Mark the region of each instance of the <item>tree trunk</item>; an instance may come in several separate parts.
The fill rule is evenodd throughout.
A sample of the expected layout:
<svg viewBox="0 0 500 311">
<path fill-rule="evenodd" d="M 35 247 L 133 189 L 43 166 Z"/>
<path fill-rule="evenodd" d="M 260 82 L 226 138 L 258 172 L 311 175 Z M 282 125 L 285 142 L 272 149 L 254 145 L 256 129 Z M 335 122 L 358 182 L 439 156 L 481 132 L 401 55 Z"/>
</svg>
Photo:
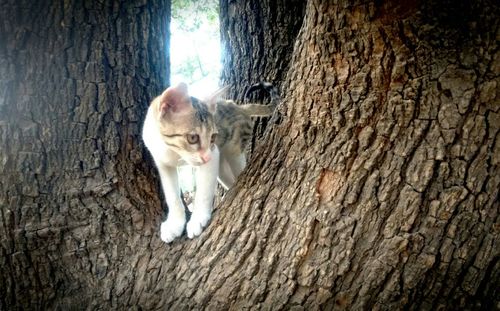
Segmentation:
<svg viewBox="0 0 500 311">
<path fill-rule="evenodd" d="M 240 1 L 220 0 L 220 6 L 221 36 L 223 55 L 222 85 L 231 85 L 231 98 L 242 99 L 245 92 L 249 85 L 262 81 L 271 81 L 279 87 L 284 79 L 288 69 L 294 42 L 302 24 L 305 8 L 305 2 L 300 0 L 258 1 Z"/>
<path fill-rule="evenodd" d="M 34 16 L 41 8 L 3 16 L 2 25 L 16 17 L 20 25 L 6 33 L 0 86 L 1 214 L 0 307 L 97 309 L 124 308 L 183 310 L 188 309 L 348 309 L 494 309 L 500 302 L 500 248 L 499 229 L 500 149 L 498 91 L 500 64 L 497 39 L 499 8 L 492 2 L 365 2 L 309 0 L 298 38 L 287 47 L 294 50 L 282 88 L 283 102 L 270 122 L 271 127 L 234 188 L 229 191 L 203 235 L 191 241 L 185 238 L 167 246 L 158 239 L 160 204 L 154 193 L 159 190 L 150 173 L 154 166 L 137 138 L 146 103 L 160 89 L 163 43 L 165 31 L 161 9 L 130 4 L 121 9 L 75 10 L 64 23 L 58 22 L 61 10 L 48 8 Z M 229 75 L 224 79 L 241 83 L 237 90 L 260 78 L 258 71 L 255 77 L 245 80 Z M 235 32 L 237 42 L 248 42 L 252 32 Z M 251 54 L 242 53 L 227 64 L 243 64 Z M 270 73 L 283 67 L 263 59 Z M 234 22 L 247 17 L 236 13 Z M 114 18 L 101 18 L 116 11 Z M 74 38 L 70 45 L 62 39 Z"/>
<path fill-rule="evenodd" d="M 220 9 L 222 56 L 223 69 L 221 75 L 221 84 L 231 86 L 228 94 L 229 98 L 243 101 L 246 90 L 253 84 L 263 81 L 272 82 L 279 90 L 284 80 L 290 64 L 294 43 L 303 21 L 306 1 L 300 0 L 282 0 L 240 1 L 220 0 Z M 255 147 L 256 139 L 262 136 L 269 118 L 262 118 L 257 120 L 254 127 L 254 138 L 251 144 L 251 151 Z M 270 102 L 268 94 L 256 92 L 249 100 L 266 103 Z"/>
<path fill-rule="evenodd" d="M 142 160 L 148 157 L 138 136 L 149 101 L 168 84 L 167 54 L 170 1 L 164 0 L 138 1 L 2 1 L 0 13 L 0 285 L 0 310 L 17 309 L 91 309 L 141 305 L 146 307 L 158 301 L 147 293 L 147 284 L 141 285 L 145 274 L 143 262 L 150 259 L 152 248 L 162 245 L 156 236 L 162 213 L 151 162 Z"/>
<path fill-rule="evenodd" d="M 283 89 L 284 99 L 278 113 L 271 121 L 273 126 L 234 189 L 230 190 L 206 232 L 183 250 L 171 272 L 177 282 L 167 284 L 167 306 L 172 309 L 204 308 L 217 310 L 226 309 L 381 309 L 493 309 L 499 304 L 499 224 L 500 152 L 498 91 L 500 60 L 496 38 L 498 31 L 498 7 L 490 2 L 393 2 L 385 3 L 312 0 L 307 3 L 305 19 L 295 45 L 290 67 Z M 251 32 L 242 32 L 236 41 L 247 42 L 253 38 Z M 232 61 L 236 64 L 245 62 L 250 53 Z"/>
</svg>

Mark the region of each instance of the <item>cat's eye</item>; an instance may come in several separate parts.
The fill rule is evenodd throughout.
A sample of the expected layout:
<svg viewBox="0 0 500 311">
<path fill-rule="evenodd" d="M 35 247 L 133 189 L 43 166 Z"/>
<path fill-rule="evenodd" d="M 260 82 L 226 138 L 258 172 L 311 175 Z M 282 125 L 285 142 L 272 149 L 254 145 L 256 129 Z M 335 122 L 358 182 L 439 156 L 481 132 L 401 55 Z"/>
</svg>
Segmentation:
<svg viewBox="0 0 500 311">
<path fill-rule="evenodd" d="M 199 135 L 197 134 L 188 134 L 187 133 L 186 138 L 189 144 L 195 144 L 199 142 Z"/>
<path fill-rule="evenodd" d="M 211 135 L 211 138 L 210 143 L 213 144 L 214 144 L 217 137 L 217 134 L 215 133 Z"/>
</svg>

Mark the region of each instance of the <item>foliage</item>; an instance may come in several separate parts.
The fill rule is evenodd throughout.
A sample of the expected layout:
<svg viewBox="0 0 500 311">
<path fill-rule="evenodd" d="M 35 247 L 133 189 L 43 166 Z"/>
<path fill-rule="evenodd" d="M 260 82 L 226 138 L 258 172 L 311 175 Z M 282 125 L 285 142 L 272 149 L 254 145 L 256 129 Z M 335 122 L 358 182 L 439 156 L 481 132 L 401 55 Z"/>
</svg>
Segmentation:
<svg viewBox="0 0 500 311">
<path fill-rule="evenodd" d="M 199 30 L 203 24 L 207 24 L 218 29 L 218 13 L 219 7 L 218 0 L 172 0 L 172 18 L 178 22 L 179 29 L 186 32 L 193 32 Z"/>
<path fill-rule="evenodd" d="M 172 49 L 172 81 L 179 80 L 192 84 L 209 76 L 218 74 L 220 53 L 219 44 L 219 30 L 218 13 L 219 7 L 218 0 L 172 0 L 172 27 L 171 31 Z"/>
</svg>

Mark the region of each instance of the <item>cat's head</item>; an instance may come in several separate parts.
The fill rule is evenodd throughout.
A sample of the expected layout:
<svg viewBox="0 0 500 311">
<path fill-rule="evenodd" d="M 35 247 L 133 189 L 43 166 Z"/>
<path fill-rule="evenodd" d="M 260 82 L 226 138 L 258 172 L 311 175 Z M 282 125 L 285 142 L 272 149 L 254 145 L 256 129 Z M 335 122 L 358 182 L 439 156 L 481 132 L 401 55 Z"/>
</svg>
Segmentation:
<svg viewBox="0 0 500 311">
<path fill-rule="evenodd" d="M 201 101 L 188 95 L 187 84 L 181 83 L 179 85 L 167 88 L 160 97 L 157 105 L 158 113 L 158 121 L 160 133 L 164 142 L 170 149 L 174 151 L 185 161 L 191 165 L 197 166 L 207 163 L 212 157 L 217 130 L 214 117 L 216 106 L 216 100 Z"/>
</svg>

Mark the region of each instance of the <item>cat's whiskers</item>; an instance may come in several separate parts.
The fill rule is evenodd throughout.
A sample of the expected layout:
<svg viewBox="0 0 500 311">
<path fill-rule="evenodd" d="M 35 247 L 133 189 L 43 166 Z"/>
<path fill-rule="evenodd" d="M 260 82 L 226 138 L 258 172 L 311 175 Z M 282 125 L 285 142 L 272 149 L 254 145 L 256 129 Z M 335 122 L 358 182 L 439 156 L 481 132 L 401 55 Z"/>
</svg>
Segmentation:
<svg viewBox="0 0 500 311">
<path fill-rule="evenodd" d="M 238 105 L 229 100 L 217 99 L 222 91 L 204 102 L 188 95 L 187 85 L 182 83 L 177 86 L 168 88 L 161 95 L 154 99 L 148 110 L 143 130 L 143 138 L 146 146 L 150 151 L 157 165 L 169 211 L 167 220 L 161 224 L 161 239 L 168 243 L 182 234 L 185 227 L 189 238 L 197 237 L 210 220 L 217 179 L 227 189 L 232 186 L 245 166 L 245 146 L 251 138 L 253 126 L 252 116 L 269 116 L 273 111 L 277 103 L 277 92 L 271 84 L 261 83 L 250 88 L 246 95 L 257 89 L 263 89 L 271 95 L 271 105 L 250 104 Z M 185 212 L 179 196 L 178 171 L 174 168 L 187 165 L 197 168 L 192 171 L 199 183 L 196 188 L 193 213 L 187 225 Z M 207 149 L 209 145 L 218 146 Z"/>
</svg>

